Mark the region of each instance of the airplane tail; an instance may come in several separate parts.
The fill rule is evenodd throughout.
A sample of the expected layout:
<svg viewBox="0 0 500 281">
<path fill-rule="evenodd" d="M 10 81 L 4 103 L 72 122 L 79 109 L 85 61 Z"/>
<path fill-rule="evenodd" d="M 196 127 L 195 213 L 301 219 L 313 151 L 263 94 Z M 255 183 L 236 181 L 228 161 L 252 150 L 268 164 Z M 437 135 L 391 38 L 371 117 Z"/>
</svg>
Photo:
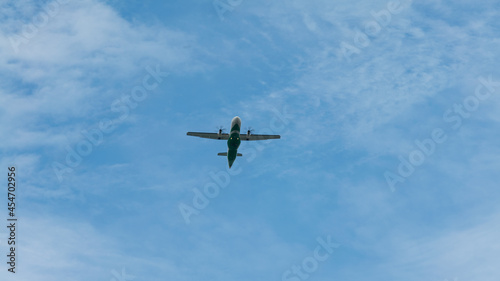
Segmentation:
<svg viewBox="0 0 500 281">
<path fill-rule="evenodd" d="M 227 152 L 222 152 L 220 153 L 216 154 L 219 156 L 227 156 Z M 240 153 L 237 153 L 237 156 L 242 157 L 240 156 L 244 156 Z"/>
</svg>

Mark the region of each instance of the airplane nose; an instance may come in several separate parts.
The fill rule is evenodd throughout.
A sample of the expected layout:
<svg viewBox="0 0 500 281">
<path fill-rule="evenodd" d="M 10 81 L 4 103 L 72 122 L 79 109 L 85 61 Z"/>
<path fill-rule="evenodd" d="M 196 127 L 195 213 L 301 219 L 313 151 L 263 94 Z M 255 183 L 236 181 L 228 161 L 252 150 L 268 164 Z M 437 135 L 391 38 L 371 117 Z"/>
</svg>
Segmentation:
<svg viewBox="0 0 500 281">
<path fill-rule="evenodd" d="M 239 116 L 235 116 L 237 117 L 234 117 L 232 121 L 236 123 L 241 124 L 241 120 Z"/>
</svg>

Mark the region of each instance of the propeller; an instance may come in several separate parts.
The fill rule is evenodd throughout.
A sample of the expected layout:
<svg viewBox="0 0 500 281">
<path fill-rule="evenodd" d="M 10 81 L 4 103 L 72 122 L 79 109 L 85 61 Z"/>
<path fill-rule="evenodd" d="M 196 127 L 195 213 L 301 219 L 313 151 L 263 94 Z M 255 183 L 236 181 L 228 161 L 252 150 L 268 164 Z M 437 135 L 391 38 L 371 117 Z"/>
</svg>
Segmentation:
<svg viewBox="0 0 500 281">
<path fill-rule="evenodd" d="M 219 127 L 216 127 L 218 131 L 218 133 L 220 136 L 223 132 L 224 134 L 226 129 L 222 126 L 217 126 Z"/>
<path fill-rule="evenodd" d="M 246 128 L 247 132 L 247 135 L 251 135 L 249 134 L 253 133 L 254 129 L 252 127 L 248 127 Z"/>
</svg>

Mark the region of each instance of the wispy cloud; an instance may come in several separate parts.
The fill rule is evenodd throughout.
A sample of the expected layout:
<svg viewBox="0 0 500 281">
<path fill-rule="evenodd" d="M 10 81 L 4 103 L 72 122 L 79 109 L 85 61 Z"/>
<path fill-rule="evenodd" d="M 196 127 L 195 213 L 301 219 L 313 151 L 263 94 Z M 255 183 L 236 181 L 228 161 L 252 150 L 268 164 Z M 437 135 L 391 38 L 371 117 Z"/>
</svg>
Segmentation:
<svg viewBox="0 0 500 281">
<path fill-rule="evenodd" d="M 121 18 L 112 8 L 98 1 L 69 2 L 60 6 L 59 12 L 27 43 L 20 46 L 17 54 L 11 47 L 8 38 L 20 31 L 5 27 L 0 35 L 2 44 L 2 72 L 6 74 L 1 81 L 4 86 L 1 94 L 3 115 L 9 117 L 9 123 L 4 119 L 2 128 L 12 136 L 16 143 L 2 142 L 5 148 L 15 148 L 17 143 L 24 146 L 35 145 L 55 145 L 62 147 L 65 137 L 63 131 L 72 130 L 84 116 L 102 114 L 108 109 L 105 105 L 135 81 L 128 85 L 119 81 L 139 77 L 139 72 L 147 65 L 153 63 L 161 63 L 166 70 L 176 68 L 176 72 L 188 71 L 196 66 L 189 62 L 191 55 L 183 46 L 194 40 L 191 36 L 160 26 L 148 26 L 130 23 Z M 15 9 L 7 20 L 2 23 L 4 27 L 13 25 L 19 10 Z M 43 128 L 42 122 L 49 121 L 50 128 Z M 26 6 L 35 6 L 30 1 Z M 71 133 L 78 134 L 78 130 Z"/>
<path fill-rule="evenodd" d="M 290 1 L 286 2 L 244 1 L 221 23 L 210 0 L 194 6 L 183 2 L 141 2 L 143 15 L 121 2 L 119 12 L 108 2 L 86 0 L 66 3 L 34 36 L 14 50 L 9 38 L 21 32 L 45 7 L 32 1 L 1 2 L 0 55 L 0 133 L 5 137 L 0 144 L 3 165 L 18 164 L 22 182 L 20 242 L 24 240 L 20 268 L 26 279 L 110 279 L 122 271 L 138 280 L 163 280 L 167 275 L 176 280 L 233 280 L 278 279 L 293 265 L 301 262 L 316 248 L 315 238 L 328 233 L 343 246 L 314 272 L 314 279 L 417 279 L 440 280 L 456 275 L 459 280 L 490 280 L 496 275 L 497 193 L 499 97 L 493 96 L 417 171 L 398 192 L 390 193 L 382 173 L 394 167 L 396 156 L 411 151 L 415 139 L 422 139 L 442 123 L 442 113 L 475 91 L 478 75 L 498 76 L 498 3 L 492 0 L 479 3 L 420 0 L 392 18 L 390 23 L 358 54 L 346 61 L 338 48 L 343 41 L 349 40 L 373 18 L 372 13 L 387 8 L 388 1 Z M 281 132 L 282 139 L 269 145 L 253 162 L 240 161 L 245 172 L 231 178 L 231 183 L 188 227 L 179 213 L 178 203 L 192 200 L 192 188 L 203 189 L 213 172 L 228 164 L 214 154 L 225 149 L 225 143 L 186 139 L 187 130 L 210 130 L 229 123 L 231 116 L 240 115 L 245 125 L 264 130 L 274 116 L 273 109 L 284 110 L 292 117 Z M 101 120 L 116 117 L 109 106 L 143 81 L 145 66 L 158 64 L 172 75 L 148 99 L 135 108 L 125 124 L 110 135 L 59 185 L 50 164 L 65 157 L 67 147 L 82 141 L 82 130 L 90 130 Z M 46 253 L 58 270 L 50 272 L 40 253 Z"/>
</svg>

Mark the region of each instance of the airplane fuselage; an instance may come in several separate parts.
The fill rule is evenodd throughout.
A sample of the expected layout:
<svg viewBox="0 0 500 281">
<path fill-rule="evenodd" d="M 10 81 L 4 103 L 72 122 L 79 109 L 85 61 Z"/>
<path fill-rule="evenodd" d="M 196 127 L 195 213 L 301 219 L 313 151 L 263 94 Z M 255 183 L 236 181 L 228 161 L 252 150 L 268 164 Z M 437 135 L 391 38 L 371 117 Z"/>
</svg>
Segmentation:
<svg viewBox="0 0 500 281">
<path fill-rule="evenodd" d="M 229 136 L 227 143 L 228 149 L 227 156 L 229 167 L 230 169 L 237 156 L 237 150 L 239 147 L 241 142 L 240 135 L 241 123 L 241 119 L 237 116 L 233 118 L 231 122 L 231 126 Z"/>
</svg>

